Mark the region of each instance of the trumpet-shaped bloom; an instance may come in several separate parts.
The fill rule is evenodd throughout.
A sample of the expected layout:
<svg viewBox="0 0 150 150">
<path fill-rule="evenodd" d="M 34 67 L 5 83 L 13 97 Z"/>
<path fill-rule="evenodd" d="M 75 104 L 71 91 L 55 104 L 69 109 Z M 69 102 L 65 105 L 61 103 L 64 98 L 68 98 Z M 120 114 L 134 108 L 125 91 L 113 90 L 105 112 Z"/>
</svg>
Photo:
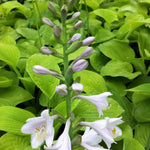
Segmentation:
<svg viewBox="0 0 150 150">
<path fill-rule="evenodd" d="M 70 118 L 69 118 L 66 123 L 66 124 L 65 128 L 63 132 L 60 136 L 55 144 L 51 147 L 45 147 L 45 150 L 71 150 L 71 143 L 69 135 L 69 131 L 70 125 L 71 123 Z"/>
<path fill-rule="evenodd" d="M 121 116 L 120 118 L 105 118 L 105 119 L 92 122 L 80 122 L 80 125 L 88 126 L 95 130 L 101 137 L 104 141 L 106 144 L 108 148 L 110 148 L 112 143 L 115 143 L 114 138 L 118 136 L 121 136 L 122 134 L 122 133 L 121 129 L 116 126 L 120 124 L 124 121 L 121 120 Z"/>
<path fill-rule="evenodd" d="M 26 124 L 23 125 L 21 129 L 22 133 L 27 134 L 31 134 L 31 144 L 32 148 L 37 148 L 45 141 L 48 146 L 51 146 L 52 144 L 54 135 L 53 120 L 57 118 L 57 116 L 56 115 L 51 117 L 49 115 L 49 110 L 47 109 L 42 112 L 40 117 L 31 118 L 26 121 Z"/>
<path fill-rule="evenodd" d="M 79 93 L 83 92 L 83 85 L 80 83 L 73 83 L 72 86 L 72 90 L 77 94 L 81 94 Z"/>
<path fill-rule="evenodd" d="M 85 150 L 109 150 L 107 149 L 106 149 L 99 145 L 95 146 L 91 146 L 85 143 L 81 143 L 83 144 L 81 146 L 85 148 Z"/>
<path fill-rule="evenodd" d="M 64 96 L 68 94 L 67 90 L 67 86 L 64 84 L 63 84 L 56 86 L 56 87 L 55 91 L 59 94 Z"/>
<path fill-rule="evenodd" d="M 75 99 L 76 98 L 88 100 L 89 101 L 95 105 L 98 111 L 99 115 L 99 116 L 103 115 L 102 109 L 108 107 L 108 103 L 106 98 L 111 95 L 113 95 L 109 92 L 104 92 L 104 93 L 97 95 L 90 96 L 78 95 L 72 98 Z"/>
</svg>

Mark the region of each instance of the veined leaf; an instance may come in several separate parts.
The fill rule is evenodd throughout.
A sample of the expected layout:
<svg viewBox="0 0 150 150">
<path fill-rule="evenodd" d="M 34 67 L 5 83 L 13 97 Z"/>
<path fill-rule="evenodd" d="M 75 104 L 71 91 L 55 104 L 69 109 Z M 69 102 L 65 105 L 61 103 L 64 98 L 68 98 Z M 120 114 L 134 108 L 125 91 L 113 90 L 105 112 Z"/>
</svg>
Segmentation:
<svg viewBox="0 0 150 150">
<path fill-rule="evenodd" d="M 0 121 L 1 119 L 0 124 L 0 130 L 1 130 L 12 133 L 19 135 L 23 135 L 23 133 L 21 133 L 21 128 L 25 123 L 28 118 L 31 118 L 35 116 L 30 112 L 19 108 L 18 108 L 10 106 L 3 106 L 1 107 L 0 108 Z"/>
<path fill-rule="evenodd" d="M 40 150 L 40 148 L 36 149 L 32 149 L 30 142 L 30 136 L 21 136 L 9 133 L 7 133 L 3 135 L 0 139 L 0 149 L 3 150 Z"/>
<path fill-rule="evenodd" d="M 29 74 L 31 78 L 34 82 L 40 89 L 44 94 L 48 96 L 48 98 L 52 98 L 52 97 L 55 93 L 55 89 L 58 84 L 59 84 L 59 80 L 58 79 L 51 75 L 40 75 L 35 73 L 32 68 L 33 68 L 34 65 L 40 65 L 48 69 L 56 70 L 56 71 L 60 72 L 59 66 L 58 65 L 56 61 L 51 57 L 44 55 L 38 54 L 34 54 L 36 55 L 32 55 L 29 59 L 27 63 L 26 69 Z"/>
</svg>

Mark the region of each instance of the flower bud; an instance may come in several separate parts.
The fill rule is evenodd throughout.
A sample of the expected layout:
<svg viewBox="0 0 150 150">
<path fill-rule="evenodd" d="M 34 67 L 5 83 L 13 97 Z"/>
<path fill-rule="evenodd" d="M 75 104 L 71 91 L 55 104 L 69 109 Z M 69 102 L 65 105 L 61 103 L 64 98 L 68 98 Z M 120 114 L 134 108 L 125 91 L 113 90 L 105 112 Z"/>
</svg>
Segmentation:
<svg viewBox="0 0 150 150">
<path fill-rule="evenodd" d="M 76 12 L 72 15 L 71 20 L 73 21 L 77 19 L 80 15 L 80 12 Z"/>
<path fill-rule="evenodd" d="M 80 57 L 80 59 L 87 57 L 91 55 L 93 51 L 93 48 L 91 47 L 86 48 L 84 51 L 83 51 L 79 57 Z"/>
<path fill-rule="evenodd" d="M 64 6 L 61 8 L 61 15 L 63 20 L 66 18 L 68 10 L 66 5 L 62 5 Z"/>
<path fill-rule="evenodd" d="M 82 21 L 80 20 L 74 25 L 74 29 L 76 29 L 76 30 L 81 28 L 82 26 Z"/>
<path fill-rule="evenodd" d="M 71 40 L 68 41 L 68 44 L 71 44 L 75 41 L 81 38 L 81 34 L 77 33 L 73 35 L 71 39 Z"/>
<path fill-rule="evenodd" d="M 89 37 L 88 37 L 82 41 L 82 46 L 87 46 L 93 43 L 95 39 L 95 37 L 91 37 L 93 36 Z"/>
<path fill-rule="evenodd" d="M 62 30 L 59 26 L 54 25 L 53 30 L 54 28 L 54 34 L 56 38 L 60 38 L 60 37 Z"/>
<path fill-rule="evenodd" d="M 64 96 L 67 95 L 68 91 L 67 93 L 67 86 L 64 84 L 63 84 L 56 86 L 56 87 L 55 91 L 59 94 Z"/>
<path fill-rule="evenodd" d="M 42 48 L 41 46 L 40 52 L 43 54 L 54 54 L 56 52 L 51 51 L 48 47 L 44 46 Z"/>
<path fill-rule="evenodd" d="M 49 19 L 45 17 L 43 18 L 42 19 L 43 23 L 51 27 L 53 27 L 55 24 Z"/>
<path fill-rule="evenodd" d="M 88 61 L 87 61 L 83 59 L 82 59 L 78 61 L 73 65 L 72 69 L 74 73 L 75 72 L 78 72 L 83 70 L 87 68 L 88 64 Z"/>
<path fill-rule="evenodd" d="M 54 5 L 49 1 L 48 0 L 47 5 L 48 9 L 53 13 L 57 13 Z"/>
<path fill-rule="evenodd" d="M 81 94 L 79 93 L 83 92 L 83 85 L 80 83 L 73 83 L 72 86 L 72 90 L 77 94 Z"/>
</svg>

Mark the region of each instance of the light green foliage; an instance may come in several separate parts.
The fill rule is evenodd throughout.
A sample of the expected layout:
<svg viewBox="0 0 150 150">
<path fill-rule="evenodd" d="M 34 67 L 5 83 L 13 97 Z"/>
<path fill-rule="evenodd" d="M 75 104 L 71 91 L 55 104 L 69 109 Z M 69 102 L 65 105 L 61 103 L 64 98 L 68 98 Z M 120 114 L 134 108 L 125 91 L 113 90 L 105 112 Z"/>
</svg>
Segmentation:
<svg viewBox="0 0 150 150">
<path fill-rule="evenodd" d="M 81 83 L 82 83 L 84 87 L 84 91 L 87 93 L 94 94 L 99 94 L 103 92 L 106 92 L 107 90 L 105 83 L 105 82 L 102 76 L 98 74 L 91 71 L 83 70 L 85 71 L 75 73 L 74 75 L 74 79 L 78 77 L 78 75 L 81 79 Z"/>
<path fill-rule="evenodd" d="M 48 69 L 56 70 L 56 71 L 60 72 L 59 66 L 58 65 L 51 56 L 51 60 L 49 56 L 48 56 L 40 54 L 34 54 L 36 55 L 32 55 L 29 59 L 27 63 L 27 71 L 29 74 L 31 78 L 34 82 L 40 89 L 44 94 L 50 98 L 52 98 L 52 97 L 55 93 L 55 89 L 58 84 L 59 84 L 59 80 L 53 76 L 51 75 L 43 75 L 35 74 L 37 73 L 33 72 L 33 69 L 32 69 L 34 65 L 40 65 Z"/>
<path fill-rule="evenodd" d="M 0 121 L 1 119 L 0 124 L 0 130 L 1 130 L 11 133 L 19 135 L 23 135 L 23 133 L 21 133 L 21 128 L 25 123 L 28 118 L 31 118 L 35 116 L 30 112 L 19 108 L 18 108 L 10 106 L 2 106 L 4 107 L 0 107 Z"/>
<path fill-rule="evenodd" d="M 33 150 L 32 147 L 31 148 L 30 141 L 30 137 L 28 136 L 21 136 L 13 134 L 7 133 L 8 134 L 4 134 L 0 139 L 0 149 L 5 150 Z M 33 149 L 36 150 L 40 150 L 40 148 L 36 149 Z"/>
<path fill-rule="evenodd" d="M 140 75 L 142 73 L 138 72 L 134 72 L 133 74 L 133 68 L 131 64 L 127 62 L 123 62 L 118 60 L 112 60 L 108 62 L 101 70 L 101 72 L 102 76 L 106 76 L 119 77 L 125 77 L 129 79 L 133 79 Z"/>
<path fill-rule="evenodd" d="M 33 96 L 28 92 L 21 87 L 17 86 L 13 86 L 5 89 L 4 88 L 0 89 L 0 98 L 4 99 L 8 102 L 13 106 L 15 106 L 20 103 L 33 99 Z"/>
<path fill-rule="evenodd" d="M 128 61 L 133 59 L 135 56 L 134 50 L 128 45 L 129 44 L 123 41 L 115 40 L 111 40 L 107 42 L 104 42 L 106 43 L 100 45 L 99 48 L 102 53 L 106 56 L 112 59 L 124 61 Z"/>
<path fill-rule="evenodd" d="M 0 87 L 3 88 L 8 87 L 12 85 L 13 80 L 11 80 L 4 76 L 0 76 Z"/>
</svg>

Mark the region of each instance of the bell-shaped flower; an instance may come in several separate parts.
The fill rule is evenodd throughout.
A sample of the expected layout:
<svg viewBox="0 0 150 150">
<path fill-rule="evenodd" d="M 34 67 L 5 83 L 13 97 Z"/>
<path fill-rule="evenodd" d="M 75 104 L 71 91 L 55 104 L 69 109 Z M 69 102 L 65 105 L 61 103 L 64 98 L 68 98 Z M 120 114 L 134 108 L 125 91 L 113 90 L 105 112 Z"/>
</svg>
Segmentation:
<svg viewBox="0 0 150 150">
<path fill-rule="evenodd" d="M 31 134 L 31 144 L 32 148 L 37 148 L 45 141 L 48 146 L 51 146 L 53 142 L 54 135 L 53 120 L 57 118 L 57 115 L 51 116 L 49 116 L 49 110 L 47 109 L 42 112 L 40 117 L 31 118 L 26 121 L 26 124 L 23 125 L 21 129 L 22 133 L 27 134 Z"/>
<path fill-rule="evenodd" d="M 95 146 L 91 146 L 85 143 L 81 143 L 83 144 L 81 146 L 85 148 L 85 150 L 108 150 L 110 149 L 106 149 L 99 145 Z"/>
<path fill-rule="evenodd" d="M 78 95 L 72 98 L 73 99 L 77 98 L 82 99 L 83 99 L 87 100 L 95 105 L 98 111 L 99 115 L 99 116 L 103 115 L 102 109 L 105 108 L 109 107 L 108 106 L 108 104 L 107 97 L 111 95 L 113 95 L 109 92 L 105 92 L 103 93 L 98 95 L 86 96 L 82 95 Z"/>
<path fill-rule="evenodd" d="M 73 83 L 72 86 L 72 90 L 77 94 L 81 94 L 79 93 L 83 92 L 83 85 L 80 83 Z"/>
<path fill-rule="evenodd" d="M 45 17 L 43 18 L 42 19 L 43 23 L 51 27 L 53 27 L 55 24 L 49 19 Z"/>
<path fill-rule="evenodd" d="M 69 135 L 69 131 L 70 125 L 71 123 L 70 118 L 69 118 L 66 123 L 65 128 L 63 132 L 60 136 L 55 144 L 51 147 L 45 147 L 45 150 L 71 150 L 71 143 Z"/>
<path fill-rule="evenodd" d="M 67 86 L 64 84 L 63 84 L 56 86 L 56 87 L 55 91 L 59 94 L 63 96 L 67 95 L 68 94 L 67 90 Z"/>
<path fill-rule="evenodd" d="M 93 129 L 99 134 L 106 144 L 108 148 L 110 148 L 112 143 L 115 143 L 114 138 L 118 136 L 121 136 L 122 134 L 122 133 L 121 129 L 116 126 L 120 124 L 124 121 L 121 120 L 121 116 L 120 118 L 106 118 L 102 120 L 98 120 L 93 122 L 80 122 L 80 125 L 82 125 L 90 127 Z"/>
<path fill-rule="evenodd" d="M 77 19 L 80 15 L 80 12 L 76 12 L 72 15 L 71 20 L 73 21 Z"/>
<path fill-rule="evenodd" d="M 73 28 L 76 30 L 82 28 L 83 25 L 81 20 L 79 20 L 74 26 Z"/>
</svg>

